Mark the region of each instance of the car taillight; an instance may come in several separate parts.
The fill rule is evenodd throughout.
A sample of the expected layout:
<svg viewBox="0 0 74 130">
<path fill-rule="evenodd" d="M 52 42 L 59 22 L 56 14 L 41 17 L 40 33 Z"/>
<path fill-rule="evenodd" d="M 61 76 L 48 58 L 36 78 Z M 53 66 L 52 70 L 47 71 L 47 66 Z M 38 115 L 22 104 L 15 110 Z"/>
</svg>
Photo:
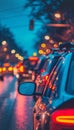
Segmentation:
<svg viewBox="0 0 74 130">
<path fill-rule="evenodd" d="M 0 70 L 1 73 L 3 71 L 1 67 Z"/>
<path fill-rule="evenodd" d="M 73 123 L 74 125 L 74 116 L 57 116 L 56 119 L 57 122 L 66 123 Z"/>
<path fill-rule="evenodd" d="M 6 70 L 6 67 L 3 67 L 3 72 L 7 71 Z"/>
<path fill-rule="evenodd" d="M 24 71 L 24 66 L 20 66 L 19 69 L 19 71 L 23 73 Z"/>
<path fill-rule="evenodd" d="M 13 71 L 13 67 L 9 67 L 8 70 L 9 71 Z"/>
<path fill-rule="evenodd" d="M 52 121 L 56 122 L 56 123 L 69 124 L 74 124 L 74 109 L 65 109 L 63 110 L 58 110 L 52 114 Z"/>
</svg>

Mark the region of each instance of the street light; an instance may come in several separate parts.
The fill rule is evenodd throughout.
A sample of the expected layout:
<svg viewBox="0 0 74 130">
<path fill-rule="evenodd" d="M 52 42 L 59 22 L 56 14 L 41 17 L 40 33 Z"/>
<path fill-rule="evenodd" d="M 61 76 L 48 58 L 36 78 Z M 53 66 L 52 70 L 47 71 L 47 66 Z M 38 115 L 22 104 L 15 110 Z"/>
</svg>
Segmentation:
<svg viewBox="0 0 74 130">
<path fill-rule="evenodd" d="M 54 15 L 54 16 L 56 20 L 60 20 L 62 18 L 62 14 L 60 12 L 56 12 Z"/>
<path fill-rule="evenodd" d="M 40 55 L 44 53 L 44 51 L 42 50 L 40 50 L 38 51 Z"/>
<path fill-rule="evenodd" d="M 45 40 L 49 40 L 50 38 L 51 37 L 47 35 L 43 38 L 45 38 Z"/>
<path fill-rule="evenodd" d="M 43 42 L 41 45 L 42 48 L 45 48 L 46 46 L 45 42 L 44 44 Z"/>
<path fill-rule="evenodd" d="M 2 45 L 6 45 L 8 43 L 5 41 L 6 40 L 2 41 Z"/>
<path fill-rule="evenodd" d="M 14 54 L 16 52 L 13 48 L 13 50 L 11 50 L 11 53 Z"/>
</svg>

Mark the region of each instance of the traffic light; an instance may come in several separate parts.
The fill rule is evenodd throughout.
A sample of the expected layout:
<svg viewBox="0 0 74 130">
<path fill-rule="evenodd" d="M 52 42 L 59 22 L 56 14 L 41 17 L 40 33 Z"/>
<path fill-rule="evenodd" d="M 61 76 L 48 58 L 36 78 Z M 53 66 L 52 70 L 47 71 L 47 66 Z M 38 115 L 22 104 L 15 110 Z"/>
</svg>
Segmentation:
<svg viewBox="0 0 74 130">
<path fill-rule="evenodd" d="M 32 30 L 34 29 L 34 20 L 32 18 L 30 21 L 29 29 Z"/>
</svg>

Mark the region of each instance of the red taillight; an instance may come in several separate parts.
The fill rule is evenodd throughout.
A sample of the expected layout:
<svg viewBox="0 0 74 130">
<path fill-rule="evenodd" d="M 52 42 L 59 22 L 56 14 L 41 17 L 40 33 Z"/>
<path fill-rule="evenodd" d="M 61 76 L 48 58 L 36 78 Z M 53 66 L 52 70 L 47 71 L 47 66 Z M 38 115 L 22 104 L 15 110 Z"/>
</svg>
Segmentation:
<svg viewBox="0 0 74 130">
<path fill-rule="evenodd" d="M 65 110 L 58 110 L 52 114 L 52 121 L 57 123 L 68 124 L 74 124 L 74 109 L 65 109 L 67 110 L 63 109 Z"/>
<path fill-rule="evenodd" d="M 56 119 L 57 122 L 64 123 L 69 123 L 74 124 L 74 116 L 57 116 Z"/>
</svg>

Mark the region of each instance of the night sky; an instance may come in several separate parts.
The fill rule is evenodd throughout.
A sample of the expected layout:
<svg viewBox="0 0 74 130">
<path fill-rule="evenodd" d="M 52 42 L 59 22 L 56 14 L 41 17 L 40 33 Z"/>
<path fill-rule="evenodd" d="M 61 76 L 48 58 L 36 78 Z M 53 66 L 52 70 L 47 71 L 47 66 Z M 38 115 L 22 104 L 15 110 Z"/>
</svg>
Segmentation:
<svg viewBox="0 0 74 130">
<path fill-rule="evenodd" d="M 25 0 L 16 0 L 18 1 L 14 0 L 0 0 L 0 22 L 1 24 L 7 26 L 5 27 L 9 27 L 14 36 L 15 39 L 19 46 L 20 47 L 24 49 L 22 50 L 27 50 L 29 55 L 32 55 L 34 51 L 35 53 L 36 51 L 33 47 L 34 44 L 37 37 L 35 34 L 39 27 L 35 27 L 33 31 L 30 31 L 29 28 L 29 20 L 30 20 L 28 16 L 29 10 L 28 10 L 25 12 L 23 7 L 25 2 Z"/>
</svg>

